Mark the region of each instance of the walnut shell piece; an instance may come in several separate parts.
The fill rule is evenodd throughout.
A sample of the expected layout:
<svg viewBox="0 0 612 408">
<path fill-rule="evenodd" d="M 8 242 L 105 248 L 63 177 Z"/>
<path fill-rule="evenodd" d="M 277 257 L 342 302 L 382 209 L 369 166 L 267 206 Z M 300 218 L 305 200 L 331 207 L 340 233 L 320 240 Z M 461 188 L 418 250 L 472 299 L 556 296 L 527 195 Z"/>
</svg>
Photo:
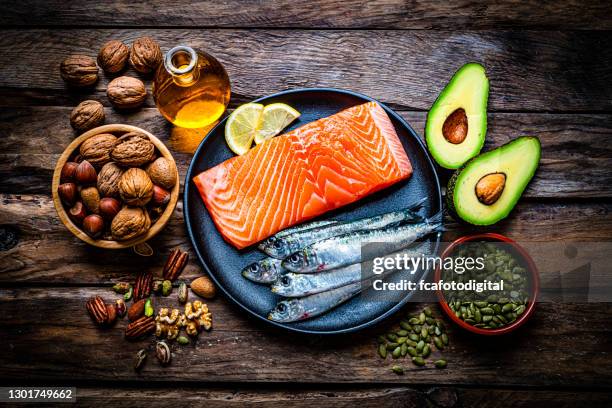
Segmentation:
<svg viewBox="0 0 612 408">
<path fill-rule="evenodd" d="M 160 47 L 158 43 L 150 37 L 140 37 L 133 42 L 130 53 L 130 63 L 134 69 L 142 73 L 149 73 L 157 68 L 160 64 L 162 60 L 162 55 Z"/>
<path fill-rule="evenodd" d="M 138 132 L 130 132 L 120 137 L 114 147 L 110 154 L 113 161 L 122 166 L 127 167 L 138 167 L 151 161 L 155 155 L 155 146 L 146 135 Z"/>
<path fill-rule="evenodd" d="M 105 72 L 112 73 L 116 73 L 122 70 L 125 66 L 127 62 L 129 54 L 129 46 L 118 40 L 111 40 L 104 44 L 100 50 L 97 59 L 98 64 Z"/>
<path fill-rule="evenodd" d="M 138 207 L 132 207 L 126 206 L 114 217 L 111 226 L 111 233 L 114 240 L 121 241 L 132 239 L 145 233 L 151 227 L 151 222 L 148 213 L 144 208 Z"/>
<path fill-rule="evenodd" d="M 98 168 L 111 161 L 110 156 L 111 151 L 113 150 L 118 139 L 113 134 L 107 133 L 103 133 L 94 136 L 84 141 L 81 145 L 79 151 L 80 155 L 86 160 Z"/>
<path fill-rule="evenodd" d="M 111 103 L 118 109 L 130 109 L 135 108 L 143 104 L 146 98 L 147 93 L 144 83 L 137 78 L 122 76 L 112 80 L 108 85 L 107 90 L 107 95 Z"/>
<path fill-rule="evenodd" d="M 104 107 L 100 102 L 92 100 L 85 100 L 75 107 L 70 116 L 70 125 L 76 130 L 80 132 L 84 132 L 88 130 L 101 125 L 105 119 Z"/>
<path fill-rule="evenodd" d="M 113 162 L 109 162 L 104 165 L 100 171 L 98 175 L 97 184 L 98 189 L 101 195 L 105 197 L 119 197 L 119 181 L 123 173 L 123 170 Z"/>
<path fill-rule="evenodd" d="M 82 55 L 69 55 L 60 65 L 60 76 L 70 85 L 80 87 L 90 86 L 97 82 L 98 78 L 98 68 L 94 59 L 88 56 Z"/>
<path fill-rule="evenodd" d="M 147 172 L 154 184 L 161 186 L 167 190 L 171 190 L 176 183 L 177 173 L 177 169 L 174 162 L 164 157 L 159 157 L 147 167 Z"/>
</svg>

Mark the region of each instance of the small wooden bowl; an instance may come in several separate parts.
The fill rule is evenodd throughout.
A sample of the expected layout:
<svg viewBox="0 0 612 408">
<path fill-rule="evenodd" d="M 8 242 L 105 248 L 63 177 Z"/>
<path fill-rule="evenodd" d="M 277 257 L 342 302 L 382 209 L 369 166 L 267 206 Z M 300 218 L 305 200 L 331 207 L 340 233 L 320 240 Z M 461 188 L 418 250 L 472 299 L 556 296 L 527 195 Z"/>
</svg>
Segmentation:
<svg viewBox="0 0 612 408">
<path fill-rule="evenodd" d="M 164 144 L 156 137 L 150 133 L 140 128 L 134 126 L 121 124 L 108 124 L 90 130 L 75 139 L 65 150 L 60 157 L 55 168 L 52 181 L 52 195 L 54 204 L 59 217 L 63 223 L 76 237 L 89 244 L 98 247 L 108 249 L 122 249 L 131 247 L 149 240 L 162 230 L 169 220 L 177 204 L 180 187 L 178 172 L 177 173 L 176 182 L 171 192 L 171 198 L 160 218 L 155 222 L 145 234 L 126 241 L 119 241 L 99 239 L 94 239 L 89 236 L 70 219 L 58 195 L 58 188 L 60 184 L 61 171 L 63 167 L 68 160 L 84 141 L 96 135 L 103 133 L 109 133 L 118 135 L 134 131 L 140 132 L 148 136 L 151 141 L 162 156 L 176 164 L 170 152 Z"/>
</svg>

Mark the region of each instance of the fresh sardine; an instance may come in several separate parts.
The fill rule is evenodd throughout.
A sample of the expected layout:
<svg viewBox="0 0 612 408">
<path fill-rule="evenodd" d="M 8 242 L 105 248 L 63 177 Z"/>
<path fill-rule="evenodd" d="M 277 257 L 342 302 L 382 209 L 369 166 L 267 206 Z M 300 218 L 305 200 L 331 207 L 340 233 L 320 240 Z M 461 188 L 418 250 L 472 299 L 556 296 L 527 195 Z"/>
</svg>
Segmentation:
<svg viewBox="0 0 612 408">
<path fill-rule="evenodd" d="M 271 287 L 272 292 L 287 297 L 301 297 L 323 292 L 371 278 L 373 275 L 372 271 L 362 270 L 363 264 L 359 263 L 330 271 L 310 274 L 296 273 L 291 272 L 281 275 L 277 281 Z M 428 242 L 424 242 L 412 246 L 406 249 L 388 256 L 405 255 L 409 257 L 419 257 L 430 253 L 431 244 Z"/>
<path fill-rule="evenodd" d="M 393 225 L 397 225 L 404 222 L 417 221 L 422 221 L 422 217 L 416 214 L 414 210 L 422 205 L 426 198 L 423 198 L 406 209 L 348 222 L 339 222 L 334 224 L 321 226 L 296 232 L 292 234 L 279 237 L 273 236 L 261 242 L 259 248 L 267 254 L 275 258 L 282 259 L 316 242 L 337 236 L 363 230 L 370 230 L 379 229 Z"/>
<path fill-rule="evenodd" d="M 315 221 L 309 222 L 292 227 L 282 230 L 275 234 L 273 237 L 280 238 L 286 236 L 291 235 L 295 233 L 304 231 L 320 227 L 327 226 L 338 222 L 334 220 L 321 220 L 319 221 Z"/>
<path fill-rule="evenodd" d="M 275 282 L 283 273 L 287 272 L 281 265 L 281 260 L 269 257 L 268 257 L 249 265 L 242 270 L 242 275 L 253 282 L 269 284 Z"/>
<path fill-rule="evenodd" d="M 285 323 L 293 322 L 306 319 L 320 315 L 326 312 L 350 299 L 362 291 L 366 286 L 359 282 L 325 292 L 320 293 L 300 298 L 290 299 L 280 301 L 274 309 L 268 314 L 268 319 L 273 321 Z"/>
<path fill-rule="evenodd" d="M 440 213 L 430 218 L 418 223 L 393 226 L 381 229 L 359 231 L 330 238 L 315 243 L 287 257 L 281 264 L 286 269 L 292 272 L 303 273 L 310 273 L 338 268 L 343 266 L 361 262 L 378 256 L 382 256 L 399 250 L 408 246 L 418 239 L 430 233 L 441 229 L 441 222 L 442 214 Z M 368 259 L 362 259 L 362 246 L 367 243 L 380 243 L 379 245 L 373 246 L 367 251 Z"/>
</svg>

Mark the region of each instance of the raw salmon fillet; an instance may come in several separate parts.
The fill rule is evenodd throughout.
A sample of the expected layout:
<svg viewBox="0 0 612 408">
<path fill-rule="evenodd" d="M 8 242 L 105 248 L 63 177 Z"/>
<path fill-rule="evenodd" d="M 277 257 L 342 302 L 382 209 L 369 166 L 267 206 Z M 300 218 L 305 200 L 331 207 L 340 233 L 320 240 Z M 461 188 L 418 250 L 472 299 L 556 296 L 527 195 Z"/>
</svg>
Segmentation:
<svg viewBox="0 0 612 408">
<path fill-rule="evenodd" d="M 252 245 L 284 229 L 360 199 L 410 176 L 412 172 L 412 166 L 389 118 L 381 106 L 373 101 L 347 109 L 329 117 L 317 120 L 285 134 L 268 140 L 252 149 L 243 155 L 234 157 L 198 175 L 193 179 L 216 226 L 225 239 L 239 249 Z"/>
</svg>

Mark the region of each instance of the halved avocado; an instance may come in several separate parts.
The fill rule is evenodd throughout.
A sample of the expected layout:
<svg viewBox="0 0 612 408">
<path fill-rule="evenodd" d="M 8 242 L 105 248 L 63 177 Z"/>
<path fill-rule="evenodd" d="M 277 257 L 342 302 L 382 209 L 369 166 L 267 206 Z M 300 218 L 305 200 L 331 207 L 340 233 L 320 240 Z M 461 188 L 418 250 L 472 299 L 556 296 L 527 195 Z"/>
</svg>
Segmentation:
<svg viewBox="0 0 612 408">
<path fill-rule="evenodd" d="M 472 224 L 479 225 L 491 225 L 506 217 L 514 207 L 537 169 L 540 160 L 541 148 L 538 138 L 534 137 L 520 137 L 505 145 L 482 154 L 471 160 L 462 168 L 456 171 L 449 181 L 447 189 L 447 205 L 452 212 L 462 219 Z"/>
<path fill-rule="evenodd" d="M 426 143 L 431 154 L 437 163 L 444 168 L 457 169 L 479 153 L 484 143 L 487 125 L 487 107 L 489 88 L 489 82 L 484 69 L 479 63 L 468 63 L 458 70 L 434 103 L 428 114 L 425 132 Z"/>
</svg>

